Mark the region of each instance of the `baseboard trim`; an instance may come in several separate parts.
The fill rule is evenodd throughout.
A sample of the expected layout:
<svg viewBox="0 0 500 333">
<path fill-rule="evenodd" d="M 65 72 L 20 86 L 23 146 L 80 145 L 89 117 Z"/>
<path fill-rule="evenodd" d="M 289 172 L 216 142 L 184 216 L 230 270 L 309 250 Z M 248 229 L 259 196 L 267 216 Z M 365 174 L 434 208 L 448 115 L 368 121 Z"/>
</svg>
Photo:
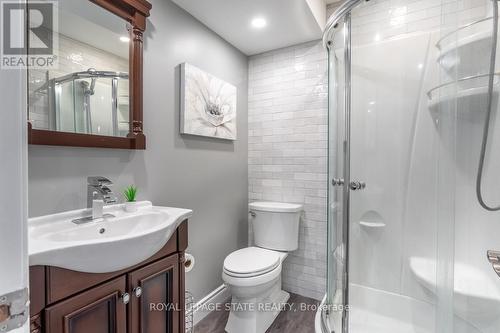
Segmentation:
<svg viewBox="0 0 500 333">
<path fill-rule="evenodd" d="M 211 292 L 202 299 L 196 303 L 194 307 L 193 320 L 193 324 L 195 325 L 208 315 L 212 310 L 216 308 L 216 304 L 222 304 L 228 300 L 231 296 L 229 289 L 226 285 L 223 284 Z"/>
</svg>

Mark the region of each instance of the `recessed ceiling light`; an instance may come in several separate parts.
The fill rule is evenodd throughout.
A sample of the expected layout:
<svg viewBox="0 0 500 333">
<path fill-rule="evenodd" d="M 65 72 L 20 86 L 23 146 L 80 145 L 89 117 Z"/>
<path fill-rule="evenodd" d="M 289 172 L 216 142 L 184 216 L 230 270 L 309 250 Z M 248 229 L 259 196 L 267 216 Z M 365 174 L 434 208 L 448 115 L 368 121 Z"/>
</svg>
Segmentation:
<svg viewBox="0 0 500 333">
<path fill-rule="evenodd" d="M 252 19 L 251 24 L 253 28 L 260 29 L 265 28 L 263 27 L 267 26 L 267 21 L 262 17 L 256 17 Z"/>
<path fill-rule="evenodd" d="M 130 38 L 126 36 L 121 36 L 120 39 L 120 41 L 126 43 L 130 42 Z"/>
</svg>

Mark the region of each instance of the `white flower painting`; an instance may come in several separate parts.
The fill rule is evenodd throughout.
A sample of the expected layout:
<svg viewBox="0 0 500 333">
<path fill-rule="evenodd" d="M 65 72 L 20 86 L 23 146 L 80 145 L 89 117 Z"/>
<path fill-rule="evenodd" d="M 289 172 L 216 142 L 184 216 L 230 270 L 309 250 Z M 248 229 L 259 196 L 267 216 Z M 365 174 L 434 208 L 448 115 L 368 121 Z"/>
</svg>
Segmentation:
<svg viewBox="0 0 500 333">
<path fill-rule="evenodd" d="M 187 134 L 211 137 L 232 140 L 236 140 L 237 131 L 236 126 L 237 109 L 236 111 L 237 91 L 236 87 L 190 64 L 184 63 L 181 67 L 181 104 L 180 129 L 182 134 Z"/>
</svg>

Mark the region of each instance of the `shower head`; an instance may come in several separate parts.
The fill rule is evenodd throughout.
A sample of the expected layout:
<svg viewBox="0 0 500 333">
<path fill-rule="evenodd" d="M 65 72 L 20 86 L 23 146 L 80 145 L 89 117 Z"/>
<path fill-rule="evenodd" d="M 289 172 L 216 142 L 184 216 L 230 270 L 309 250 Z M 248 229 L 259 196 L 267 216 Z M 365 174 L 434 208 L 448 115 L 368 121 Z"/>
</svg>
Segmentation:
<svg viewBox="0 0 500 333">
<path fill-rule="evenodd" d="M 95 86 L 97 78 L 98 77 L 92 77 L 91 80 L 90 87 L 88 83 L 89 82 L 83 81 L 82 84 L 86 88 L 85 90 L 85 94 L 90 95 L 94 95 L 95 91 Z M 86 71 L 90 74 L 92 74 L 96 73 L 96 69 L 94 68 L 90 68 Z"/>
<path fill-rule="evenodd" d="M 90 96 L 94 95 L 95 91 L 95 86 L 97 78 L 91 78 L 91 82 L 90 83 L 87 81 L 81 81 L 80 83 L 83 89 L 84 94 Z"/>
<path fill-rule="evenodd" d="M 98 79 L 94 77 L 94 78 L 91 79 L 91 82 L 89 90 L 90 95 L 93 95 L 95 92 L 95 85 L 97 80 Z"/>
</svg>

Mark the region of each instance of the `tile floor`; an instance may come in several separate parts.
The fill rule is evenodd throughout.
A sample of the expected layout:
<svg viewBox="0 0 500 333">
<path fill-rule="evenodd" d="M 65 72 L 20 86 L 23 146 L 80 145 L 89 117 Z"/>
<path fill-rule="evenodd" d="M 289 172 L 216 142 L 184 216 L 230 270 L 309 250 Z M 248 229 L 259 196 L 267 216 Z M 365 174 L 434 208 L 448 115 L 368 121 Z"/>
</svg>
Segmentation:
<svg viewBox="0 0 500 333">
<path fill-rule="evenodd" d="M 315 300 L 294 294 L 291 294 L 286 310 L 281 312 L 266 333 L 314 333 L 314 324 L 315 310 L 319 304 L 319 302 Z M 194 333 L 223 333 L 225 332 L 224 328 L 229 314 L 227 311 L 222 311 L 218 312 L 213 312 L 203 319 L 195 328 Z M 305 308 L 305 311 L 300 310 Z"/>
</svg>

